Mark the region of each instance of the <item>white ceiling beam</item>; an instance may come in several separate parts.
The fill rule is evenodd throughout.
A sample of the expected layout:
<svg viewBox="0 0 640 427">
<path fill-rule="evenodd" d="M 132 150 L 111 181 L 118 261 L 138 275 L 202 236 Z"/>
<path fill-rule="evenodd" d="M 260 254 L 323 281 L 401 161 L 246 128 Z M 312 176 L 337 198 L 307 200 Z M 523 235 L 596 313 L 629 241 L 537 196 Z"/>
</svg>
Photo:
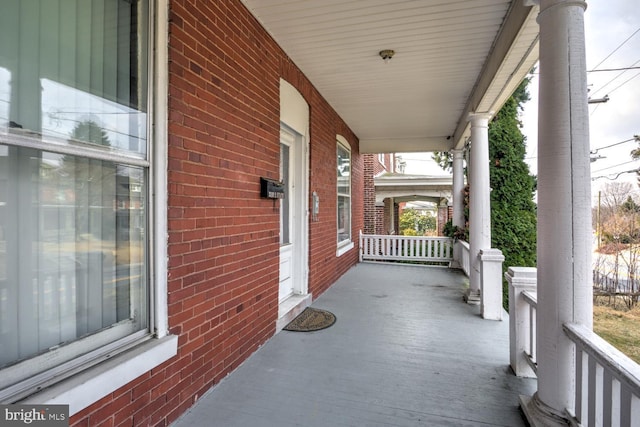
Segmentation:
<svg viewBox="0 0 640 427">
<path fill-rule="evenodd" d="M 361 153 L 387 153 L 410 152 L 448 151 L 451 146 L 451 141 L 446 137 L 427 137 L 423 138 L 395 138 L 373 139 L 361 139 L 359 145 Z"/>
<path fill-rule="evenodd" d="M 525 1 L 514 1 L 511 7 L 490 54 L 485 63 L 482 71 L 462 114 L 459 119 L 453 138 L 454 148 L 462 149 L 470 133 L 470 128 L 467 118 L 469 113 L 494 111 L 496 114 L 531 69 L 537 60 L 538 56 L 538 30 L 536 20 L 539 8 L 535 6 L 527 6 Z"/>
</svg>

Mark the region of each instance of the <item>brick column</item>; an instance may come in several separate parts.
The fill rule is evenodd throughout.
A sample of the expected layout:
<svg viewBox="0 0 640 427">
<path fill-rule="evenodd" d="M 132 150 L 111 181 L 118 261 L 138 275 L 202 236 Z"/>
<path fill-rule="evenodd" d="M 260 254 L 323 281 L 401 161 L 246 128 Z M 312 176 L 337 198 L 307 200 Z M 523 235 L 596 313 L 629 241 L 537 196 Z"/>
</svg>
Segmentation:
<svg viewBox="0 0 640 427">
<path fill-rule="evenodd" d="M 364 171 L 364 231 L 363 229 L 364 234 L 376 234 L 376 203 L 374 177 L 374 170 L 375 154 L 363 154 Z"/>
</svg>

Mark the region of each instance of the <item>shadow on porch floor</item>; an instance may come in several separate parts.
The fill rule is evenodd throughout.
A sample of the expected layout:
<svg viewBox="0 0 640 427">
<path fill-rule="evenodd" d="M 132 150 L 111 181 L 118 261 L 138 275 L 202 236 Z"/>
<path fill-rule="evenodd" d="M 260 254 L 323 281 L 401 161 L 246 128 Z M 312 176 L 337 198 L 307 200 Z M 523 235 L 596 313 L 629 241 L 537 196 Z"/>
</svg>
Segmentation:
<svg viewBox="0 0 640 427">
<path fill-rule="evenodd" d="M 282 331 L 270 340 L 235 371 L 201 398 L 195 406 L 175 423 L 174 427 L 193 426 L 258 427 L 273 426 L 525 426 L 518 408 L 518 394 L 533 395 L 536 385 L 535 380 L 516 378 L 509 368 L 508 318 L 500 322 L 480 319 L 478 307 L 465 304 L 462 299 L 466 277 L 461 273 L 443 268 L 361 263 L 349 271 L 311 305 L 334 312 L 338 320 L 331 328 L 309 333 Z"/>
</svg>

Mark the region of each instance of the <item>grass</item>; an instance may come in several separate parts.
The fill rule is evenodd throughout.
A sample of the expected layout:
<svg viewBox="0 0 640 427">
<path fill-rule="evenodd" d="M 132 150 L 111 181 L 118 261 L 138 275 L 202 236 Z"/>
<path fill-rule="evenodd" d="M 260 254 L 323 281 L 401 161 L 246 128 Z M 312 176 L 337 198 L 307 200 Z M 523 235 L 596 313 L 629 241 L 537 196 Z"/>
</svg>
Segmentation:
<svg viewBox="0 0 640 427">
<path fill-rule="evenodd" d="M 630 310 L 621 310 L 602 305 L 594 305 L 594 331 L 612 345 L 636 362 L 640 364 L 640 307 L 636 307 Z"/>
</svg>

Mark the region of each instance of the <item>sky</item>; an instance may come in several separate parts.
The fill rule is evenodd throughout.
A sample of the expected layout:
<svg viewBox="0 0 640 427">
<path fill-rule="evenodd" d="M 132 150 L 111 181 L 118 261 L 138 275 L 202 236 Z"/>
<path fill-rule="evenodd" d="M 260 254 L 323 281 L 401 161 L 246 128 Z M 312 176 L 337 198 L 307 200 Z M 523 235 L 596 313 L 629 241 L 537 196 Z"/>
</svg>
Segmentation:
<svg viewBox="0 0 640 427">
<path fill-rule="evenodd" d="M 640 134 L 640 68 L 624 71 L 591 71 L 621 68 L 640 67 L 640 6 L 637 0 L 591 0 L 585 12 L 585 32 L 589 93 L 591 100 L 609 96 L 609 102 L 589 105 L 590 121 L 590 151 L 598 150 L 595 156 L 606 157 L 591 163 L 592 191 L 595 201 L 598 192 L 619 173 L 639 168 L 640 161 L 632 161 L 629 151 L 640 146 L 636 141 L 617 144 Z M 527 140 L 527 161 L 533 174 L 537 174 L 537 77 L 535 75 L 529 87 L 531 100 L 525 104 L 521 119 L 523 123 L 523 132 Z M 407 153 L 402 156 L 407 162 L 406 174 L 443 174 L 442 170 L 430 159 L 430 154 Z M 634 173 L 623 173 L 617 177 L 616 182 L 638 182 Z M 603 148 L 615 144 L 609 148 Z"/>
<path fill-rule="evenodd" d="M 585 12 L 585 32 L 589 93 L 589 98 L 593 100 L 609 96 L 609 102 L 589 105 L 590 136 L 590 147 L 595 156 L 605 157 L 591 163 L 592 191 L 595 202 L 598 192 L 609 182 L 637 182 L 635 173 L 617 174 L 640 167 L 640 161 L 632 161 L 629 151 L 640 146 L 636 141 L 620 142 L 632 139 L 636 135 L 640 135 L 640 68 L 623 71 L 591 71 L 633 67 L 640 67 L 640 9 L 637 0 L 620 0 L 598 1 L 588 1 L 588 6 Z M 537 174 L 537 76 L 535 76 L 529 88 L 532 100 L 525 104 L 522 116 L 523 132 L 527 138 L 527 161 L 533 174 Z"/>
</svg>

